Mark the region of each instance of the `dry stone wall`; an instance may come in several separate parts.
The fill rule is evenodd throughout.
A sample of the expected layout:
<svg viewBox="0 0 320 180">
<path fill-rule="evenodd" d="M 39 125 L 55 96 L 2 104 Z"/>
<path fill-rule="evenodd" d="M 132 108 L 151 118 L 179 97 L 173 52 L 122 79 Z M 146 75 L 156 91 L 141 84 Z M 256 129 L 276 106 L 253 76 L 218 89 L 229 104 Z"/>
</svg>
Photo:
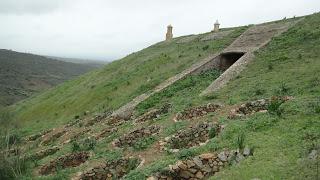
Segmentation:
<svg viewBox="0 0 320 180">
<path fill-rule="evenodd" d="M 269 106 L 271 102 L 276 101 L 277 101 L 280 103 L 282 103 L 293 98 L 294 97 L 287 96 L 283 96 L 285 97 L 275 97 L 257 100 L 256 101 L 252 101 L 242 104 L 238 107 L 235 108 L 231 110 L 228 116 L 229 119 L 232 119 L 242 117 L 248 115 L 253 114 L 257 112 L 267 112 Z"/>
<path fill-rule="evenodd" d="M 221 126 L 216 124 L 204 122 L 203 122 L 193 126 L 189 127 L 188 129 L 184 129 L 179 131 L 175 134 L 164 139 L 164 141 L 160 141 L 159 143 L 163 150 L 173 151 L 173 152 L 177 151 L 182 148 L 188 148 L 201 145 L 208 141 L 210 138 L 210 136 L 216 136 L 221 130 Z M 211 133 L 210 132 L 215 134 L 209 134 Z"/>
<path fill-rule="evenodd" d="M 26 138 L 26 140 L 27 142 L 34 141 L 40 138 L 41 137 L 42 137 L 47 134 L 53 131 L 51 130 L 53 129 L 48 129 L 50 130 L 46 130 L 30 136 Z"/>
<path fill-rule="evenodd" d="M 221 107 L 221 105 L 208 103 L 207 105 L 195 107 L 190 108 L 186 109 L 181 112 L 177 113 L 174 118 L 174 121 L 178 121 L 182 120 L 191 119 L 204 116 L 211 112 L 214 112 Z"/>
<path fill-rule="evenodd" d="M 54 146 L 43 150 L 41 150 L 37 152 L 33 155 L 31 157 L 32 159 L 36 159 L 38 160 L 43 159 L 43 158 L 48 156 L 51 155 L 55 154 L 56 152 L 60 150 L 61 149 L 57 146 Z"/>
<path fill-rule="evenodd" d="M 113 133 L 117 132 L 119 130 L 116 128 L 106 127 L 108 128 L 104 128 L 99 134 L 97 134 L 94 136 L 96 140 L 98 140 L 102 138 L 104 138 L 112 134 Z"/>
<path fill-rule="evenodd" d="M 131 132 L 120 137 L 120 138 L 113 141 L 113 145 L 119 147 L 127 146 L 131 146 L 135 144 L 138 140 L 152 136 L 156 134 L 160 131 L 160 126 L 155 125 L 151 125 L 153 126 L 144 127 L 137 129 Z"/>
<path fill-rule="evenodd" d="M 200 179 L 204 179 L 214 174 L 219 171 L 230 163 L 234 162 L 238 162 L 251 154 L 250 150 L 248 150 L 244 153 L 239 153 L 239 151 L 224 151 L 218 154 L 216 153 L 210 153 L 202 154 L 198 156 L 182 161 L 178 161 L 176 164 L 172 165 L 165 169 L 148 178 L 147 180 L 169 180 L 182 179 L 180 180 L 188 179 L 195 180 Z"/>
<path fill-rule="evenodd" d="M 134 123 L 139 123 L 154 119 L 159 118 L 161 114 L 169 113 L 168 112 L 171 105 L 169 104 L 167 104 L 165 105 L 159 109 L 153 109 L 140 116 L 134 120 L 136 122 Z"/>
<path fill-rule="evenodd" d="M 139 160 L 134 158 L 123 158 L 121 159 L 120 159 L 104 163 L 94 167 L 90 168 L 87 170 L 78 174 L 77 176 L 72 179 L 74 180 L 109 180 L 120 179 L 130 171 L 136 168 L 139 164 Z"/>
<path fill-rule="evenodd" d="M 69 130 L 66 128 L 62 128 L 64 129 L 60 129 L 55 132 L 54 130 L 51 134 L 46 134 L 48 135 L 44 137 L 40 144 L 43 145 L 47 145 L 52 142 L 59 138 L 67 132 Z"/>
<path fill-rule="evenodd" d="M 75 153 L 64 156 L 61 157 L 52 161 L 45 165 L 40 168 L 39 173 L 42 175 L 47 175 L 55 172 L 59 169 L 63 169 L 71 167 L 75 167 L 78 166 L 87 161 L 89 157 L 90 157 L 89 152 L 78 152 L 80 153 Z"/>
</svg>

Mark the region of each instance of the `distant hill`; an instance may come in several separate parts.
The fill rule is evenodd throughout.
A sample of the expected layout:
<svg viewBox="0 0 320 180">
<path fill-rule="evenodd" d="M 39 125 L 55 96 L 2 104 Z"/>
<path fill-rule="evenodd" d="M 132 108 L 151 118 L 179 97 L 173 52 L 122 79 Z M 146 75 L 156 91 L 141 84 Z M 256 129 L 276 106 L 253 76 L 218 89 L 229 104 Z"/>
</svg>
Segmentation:
<svg viewBox="0 0 320 180">
<path fill-rule="evenodd" d="M 89 66 L 96 67 L 96 68 L 100 67 L 109 63 L 108 61 L 104 61 L 88 59 L 71 58 L 60 57 L 52 56 L 45 56 L 48 58 L 54 59 L 62 61 L 74 63 L 87 65 Z"/>
<path fill-rule="evenodd" d="M 97 66 L 85 64 L 79 64 L 61 61 L 46 57 L 27 53 L 22 53 L 4 49 L 0 49 L 0 106 L 5 106 L 10 105 L 18 101 L 28 97 L 36 93 L 44 90 L 54 86 L 65 81 L 85 73 L 91 70 L 96 68 Z"/>
</svg>

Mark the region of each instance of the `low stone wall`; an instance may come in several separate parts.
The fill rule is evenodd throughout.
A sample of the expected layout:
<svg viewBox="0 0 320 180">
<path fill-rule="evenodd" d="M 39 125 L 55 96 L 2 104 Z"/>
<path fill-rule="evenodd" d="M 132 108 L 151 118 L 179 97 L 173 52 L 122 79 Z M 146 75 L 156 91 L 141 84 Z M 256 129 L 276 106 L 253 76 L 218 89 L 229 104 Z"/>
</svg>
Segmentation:
<svg viewBox="0 0 320 180">
<path fill-rule="evenodd" d="M 118 130 L 119 129 L 115 128 L 108 127 L 104 129 L 98 134 L 94 135 L 95 139 L 98 140 L 102 138 L 104 138 L 112 134 L 113 133 L 117 132 Z"/>
<path fill-rule="evenodd" d="M 40 144 L 43 145 L 47 145 L 52 142 L 59 138 L 67 132 L 69 130 L 66 128 L 62 128 L 64 129 L 59 130 L 56 132 L 54 132 L 50 135 L 49 135 L 42 140 Z"/>
<path fill-rule="evenodd" d="M 50 130 L 46 130 L 30 136 L 25 139 L 27 142 L 34 141 L 43 136 L 53 131 L 51 130 L 53 129 L 48 129 Z"/>
<path fill-rule="evenodd" d="M 183 161 L 178 161 L 176 164 L 172 165 L 165 169 L 148 178 L 147 180 L 162 180 L 185 179 L 203 179 L 214 174 L 230 163 L 234 162 L 238 162 L 248 156 L 251 155 L 249 150 L 244 153 L 240 153 L 236 151 L 224 151 L 218 154 L 216 153 L 210 153 L 202 154 L 193 158 L 188 159 Z"/>
<path fill-rule="evenodd" d="M 64 168 L 74 167 L 78 166 L 88 160 L 89 156 L 89 152 L 78 152 L 80 153 L 75 153 L 64 156 L 61 157 L 52 161 L 45 165 L 40 168 L 39 173 L 42 175 L 47 175 L 53 173 L 57 171 L 57 169 L 66 169 Z"/>
<path fill-rule="evenodd" d="M 100 122 L 105 119 L 109 117 L 110 115 L 110 113 L 103 113 L 99 115 L 97 115 L 89 120 L 84 124 L 84 126 L 88 127 L 93 125 L 98 122 Z"/>
<path fill-rule="evenodd" d="M 77 140 L 83 135 L 91 131 L 91 129 L 84 127 L 85 128 L 73 129 L 67 132 L 61 137 L 59 142 L 63 144 L 64 144 Z"/>
<path fill-rule="evenodd" d="M 51 147 L 47 149 L 41 150 L 37 152 L 33 155 L 30 157 L 33 159 L 39 160 L 45 158 L 43 157 L 47 157 L 47 156 L 55 154 L 56 152 L 60 150 L 61 149 L 57 146 L 52 146 L 54 147 Z"/>
<path fill-rule="evenodd" d="M 169 104 L 167 104 L 165 105 L 159 109 L 153 109 L 140 116 L 134 120 L 135 123 L 139 123 L 154 119 L 160 117 L 161 113 L 162 114 L 168 113 L 169 109 L 172 106 Z"/>
<path fill-rule="evenodd" d="M 189 119 L 191 119 L 207 115 L 209 112 L 213 112 L 220 108 L 221 106 L 222 105 L 208 103 L 207 105 L 195 107 L 190 108 L 186 109 L 183 111 L 176 114 L 174 118 L 174 121 L 184 120 Z"/>
<path fill-rule="evenodd" d="M 160 131 L 160 126 L 155 125 L 151 125 L 153 126 L 144 127 L 137 129 L 131 132 L 120 137 L 120 138 L 113 141 L 113 145 L 119 147 L 126 146 L 130 146 L 134 145 L 137 141 L 143 138 L 149 137 L 156 134 Z"/>
<path fill-rule="evenodd" d="M 257 112 L 267 112 L 268 108 L 268 107 L 272 101 L 278 101 L 281 103 L 282 103 L 293 98 L 289 96 L 285 96 L 283 97 L 275 97 L 263 99 L 258 100 L 249 102 L 242 104 L 234 109 L 231 110 L 228 116 L 229 119 L 232 119 L 242 117 L 248 115 L 253 114 Z"/>
<path fill-rule="evenodd" d="M 121 159 L 112 161 L 90 168 L 87 170 L 78 174 L 76 177 L 72 178 L 74 180 L 107 180 L 120 179 L 130 171 L 136 168 L 139 164 L 140 160 L 139 160 L 135 158 L 123 158 Z"/>
<path fill-rule="evenodd" d="M 201 145 L 205 143 L 210 139 L 210 134 L 209 135 L 210 130 L 211 130 L 213 134 L 211 136 L 214 136 L 218 134 L 221 130 L 221 126 L 211 123 L 203 122 L 193 126 L 189 127 L 188 129 L 184 129 L 179 131 L 175 134 L 164 139 L 164 141 L 160 141 L 159 143 L 163 150 L 167 150 L 175 152 L 182 148 L 188 148 Z"/>
</svg>

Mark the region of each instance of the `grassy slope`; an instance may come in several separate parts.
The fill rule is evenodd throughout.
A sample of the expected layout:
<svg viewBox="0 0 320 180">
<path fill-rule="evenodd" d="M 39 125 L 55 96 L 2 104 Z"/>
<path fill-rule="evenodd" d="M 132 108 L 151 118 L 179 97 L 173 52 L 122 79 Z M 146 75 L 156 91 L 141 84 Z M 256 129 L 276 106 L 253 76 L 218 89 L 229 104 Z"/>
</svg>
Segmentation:
<svg viewBox="0 0 320 180">
<path fill-rule="evenodd" d="M 170 42 L 163 42 L 156 44 L 136 53 L 134 53 L 122 59 L 106 65 L 103 69 L 91 72 L 76 79 L 68 82 L 41 95 L 18 104 L 12 107 L 14 116 L 14 119 L 18 120 L 19 125 L 23 126 L 28 125 L 26 131 L 30 132 L 53 127 L 71 120 L 75 115 L 79 115 L 88 110 L 92 112 L 107 110 L 114 110 L 129 101 L 136 96 L 151 89 L 166 79 L 182 71 L 197 61 L 211 54 L 221 50 L 229 44 L 247 28 L 238 28 L 223 39 L 207 41 L 198 40 L 208 34 L 197 35 L 199 36 L 191 42 L 180 44 L 175 43 L 182 38 L 176 38 Z"/>
<path fill-rule="evenodd" d="M 113 139 L 137 127 L 130 122 L 126 123 L 119 127 L 120 131 L 98 143 L 93 151 L 95 155 L 91 159 L 109 159 L 118 158 L 125 154 L 136 154 L 150 152 L 154 161 L 142 168 L 130 172 L 125 179 L 142 179 L 176 161 L 183 158 L 210 151 L 219 151 L 224 148 L 233 149 L 237 148 L 236 139 L 240 134 L 245 133 L 245 144 L 254 147 L 254 156 L 250 157 L 239 164 L 227 167 L 211 179 L 250 179 L 254 178 L 267 179 L 316 179 L 316 165 L 305 159 L 311 149 L 319 148 L 320 140 L 320 53 L 320 29 L 318 25 L 320 21 L 320 14 L 315 14 L 306 18 L 281 36 L 273 39 L 269 45 L 257 52 L 255 60 L 243 71 L 239 77 L 232 81 L 224 88 L 208 97 L 199 98 L 199 93 L 217 76 L 217 72 L 211 71 L 206 75 L 200 75 L 189 77 L 176 83 L 165 91 L 153 96 L 138 106 L 138 113 L 144 112 L 149 108 L 160 106 L 166 102 L 173 103 L 173 109 L 167 114 L 156 120 L 141 125 L 157 124 L 163 126 L 163 131 L 154 140 L 146 141 L 143 146 L 131 148 L 124 150 L 111 148 L 110 143 Z M 283 111 L 281 116 L 274 115 L 267 113 L 258 113 L 240 120 L 227 120 L 226 114 L 212 113 L 200 120 L 208 121 L 217 120 L 227 126 L 219 136 L 212 139 L 204 146 L 183 150 L 177 154 L 170 154 L 153 151 L 151 144 L 189 125 L 196 121 L 173 123 L 172 116 L 178 111 L 186 107 L 211 102 L 223 102 L 226 106 L 241 103 L 248 100 L 253 100 L 272 96 L 275 95 L 291 95 L 296 98 L 280 106 Z M 42 177 L 38 179 L 62 179 L 86 168 L 84 166 L 63 170 L 52 176 Z M 40 165 L 71 151 L 71 145 L 65 145 L 61 151 L 40 161 Z M 97 73 L 102 72 L 92 72 L 91 77 Z M 59 93 L 63 93 L 62 88 Z"/>
<path fill-rule="evenodd" d="M 296 98 L 280 106 L 284 113 L 280 116 L 269 114 L 256 114 L 241 120 L 228 120 L 225 115 L 214 114 L 203 119 L 209 120 L 216 119 L 220 122 L 227 125 L 223 133 L 209 142 L 205 147 L 186 149 L 176 155 L 169 155 L 143 169 L 132 171 L 126 179 L 140 179 L 164 167 L 182 157 L 210 151 L 220 150 L 224 148 L 233 149 L 237 148 L 236 139 L 240 134 L 245 133 L 245 144 L 254 148 L 254 155 L 237 165 L 230 166 L 210 179 L 251 179 L 255 178 L 266 179 L 317 179 L 317 165 L 306 158 L 312 149 L 320 149 L 320 31 L 320 13 L 307 17 L 301 22 L 279 37 L 273 39 L 269 45 L 256 53 L 256 58 L 241 75 L 220 91 L 209 96 L 195 101 L 191 97 L 191 103 L 203 104 L 209 101 L 221 102 L 231 105 L 241 103 L 248 100 L 253 100 L 278 95 L 290 95 Z M 180 92 L 176 92 L 169 101 L 178 106 L 188 97 L 193 95 L 180 96 Z M 155 96 L 140 105 L 138 110 L 141 111 L 150 104 L 155 104 L 159 102 Z M 176 96 L 181 97 L 178 101 Z"/>
</svg>

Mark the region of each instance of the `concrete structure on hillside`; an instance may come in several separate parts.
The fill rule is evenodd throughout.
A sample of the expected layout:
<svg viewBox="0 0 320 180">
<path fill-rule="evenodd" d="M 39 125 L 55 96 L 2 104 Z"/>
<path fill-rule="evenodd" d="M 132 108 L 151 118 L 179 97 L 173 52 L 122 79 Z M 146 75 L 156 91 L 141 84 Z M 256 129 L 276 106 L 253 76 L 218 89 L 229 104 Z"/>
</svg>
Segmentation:
<svg viewBox="0 0 320 180">
<path fill-rule="evenodd" d="M 166 40 L 167 41 L 171 40 L 173 37 L 172 31 L 173 27 L 170 25 L 167 26 Z"/>
<path fill-rule="evenodd" d="M 219 31 L 219 29 L 220 23 L 218 21 L 217 19 L 214 25 L 214 30 L 212 31 L 217 32 Z"/>
</svg>

